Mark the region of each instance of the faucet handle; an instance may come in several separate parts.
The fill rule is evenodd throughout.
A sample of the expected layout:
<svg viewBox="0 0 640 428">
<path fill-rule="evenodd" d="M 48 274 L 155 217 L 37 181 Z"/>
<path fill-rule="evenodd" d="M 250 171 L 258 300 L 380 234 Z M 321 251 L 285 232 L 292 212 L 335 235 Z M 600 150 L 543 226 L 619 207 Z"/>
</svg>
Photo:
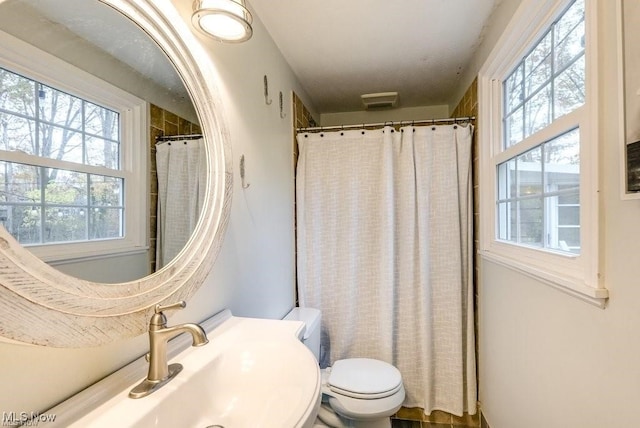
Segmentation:
<svg viewBox="0 0 640 428">
<path fill-rule="evenodd" d="M 164 305 L 156 304 L 154 308 L 155 314 L 152 315 L 150 322 L 150 330 L 155 330 L 166 327 L 167 319 L 163 312 L 163 311 L 177 309 L 181 309 L 186 307 L 186 301 L 180 301 L 174 304 Z"/>
<path fill-rule="evenodd" d="M 167 310 L 182 309 L 186 307 L 186 302 L 184 301 L 179 301 L 176 303 L 166 305 L 155 304 L 155 312 L 156 314 L 160 314 L 165 311 Z"/>
</svg>

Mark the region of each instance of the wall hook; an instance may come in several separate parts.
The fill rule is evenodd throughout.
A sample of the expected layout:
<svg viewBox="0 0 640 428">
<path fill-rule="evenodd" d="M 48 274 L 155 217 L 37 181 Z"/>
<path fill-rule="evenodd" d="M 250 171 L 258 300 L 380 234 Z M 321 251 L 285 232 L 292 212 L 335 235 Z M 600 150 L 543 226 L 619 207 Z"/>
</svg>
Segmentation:
<svg viewBox="0 0 640 428">
<path fill-rule="evenodd" d="M 265 104 L 267 105 L 271 105 L 273 100 L 269 99 L 268 80 L 267 75 L 264 75 L 263 81 L 264 87 L 264 92 Z"/>
<path fill-rule="evenodd" d="M 285 118 L 286 116 L 283 111 L 283 94 L 280 90 L 279 95 L 279 104 L 280 114 L 280 118 Z"/>
<path fill-rule="evenodd" d="M 250 185 L 250 183 L 246 183 L 245 178 L 245 156 L 241 154 L 240 161 L 240 170 L 241 184 L 243 189 L 247 189 Z"/>
</svg>

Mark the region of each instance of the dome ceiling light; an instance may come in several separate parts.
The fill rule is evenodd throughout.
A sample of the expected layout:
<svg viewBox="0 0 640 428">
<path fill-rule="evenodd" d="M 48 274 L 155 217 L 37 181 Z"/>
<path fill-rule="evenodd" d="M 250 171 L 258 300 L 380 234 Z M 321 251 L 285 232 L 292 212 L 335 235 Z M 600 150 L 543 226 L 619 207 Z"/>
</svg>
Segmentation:
<svg viewBox="0 0 640 428">
<path fill-rule="evenodd" d="M 193 3 L 193 9 L 192 22 L 196 29 L 210 37 L 223 42 L 237 43 L 245 41 L 251 38 L 252 34 L 252 15 L 246 7 L 244 0 L 195 0 Z"/>
</svg>

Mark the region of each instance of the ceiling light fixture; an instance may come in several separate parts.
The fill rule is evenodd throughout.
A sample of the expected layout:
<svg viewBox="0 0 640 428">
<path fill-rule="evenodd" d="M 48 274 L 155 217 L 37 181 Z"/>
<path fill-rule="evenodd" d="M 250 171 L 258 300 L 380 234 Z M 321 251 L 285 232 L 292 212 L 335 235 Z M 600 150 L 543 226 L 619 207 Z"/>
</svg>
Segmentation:
<svg viewBox="0 0 640 428">
<path fill-rule="evenodd" d="M 196 29 L 213 38 L 220 41 L 234 43 L 246 41 L 252 37 L 252 16 L 245 4 L 245 0 L 195 0 L 193 3 L 193 9 L 192 22 Z"/>
</svg>

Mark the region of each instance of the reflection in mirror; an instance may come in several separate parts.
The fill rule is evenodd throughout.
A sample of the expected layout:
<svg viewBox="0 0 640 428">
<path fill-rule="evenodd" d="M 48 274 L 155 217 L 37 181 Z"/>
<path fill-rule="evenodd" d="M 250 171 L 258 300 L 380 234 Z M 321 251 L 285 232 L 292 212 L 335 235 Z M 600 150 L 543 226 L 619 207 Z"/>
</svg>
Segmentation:
<svg viewBox="0 0 640 428">
<path fill-rule="evenodd" d="M 197 221 L 204 185 L 194 202 L 180 203 L 197 213 L 190 216 L 171 209 L 157 209 L 158 200 L 172 199 L 158 196 L 158 191 L 171 187 L 175 194 L 185 194 L 183 184 L 170 177 L 158 186 L 156 163 L 156 144 L 169 145 L 157 139 L 162 136 L 200 134 L 198 119 L 186 89 L 165 53 L 135 24 L 97 0 L 6 0 L 0 3 L 0 30 L 47 53 L 38 56 L 36 64 L 24 64 L 14 58 L 0 55 L 0 222 L 22 244 L 44 260 L 66 273 L 92 281 L 110 283 L 134 280 L 155 271 L 175 256 L 186 242 Z M 201 139 L 183 142 L 197 153 L 193 159 L 206 175 L 204 146 Z M 188 223 L 183 227 L 170 222 L 165 226 L 157 226 L 158 217 L 176 211 L 177 219 Z M 49 54 L 83 71 L 56 72 Z M 143 106 L 143 115 L 130 115 L 136 103 Z M 173 243 L 171 234 L 186 227 L 187 231 Z M 161 242 L 171 249 L 166 251 L 156 246 Z M 176 154 L 169 163 L 176 164 Z M 147 172 L 139 165 L 149 165 Z"/>
</svg>

